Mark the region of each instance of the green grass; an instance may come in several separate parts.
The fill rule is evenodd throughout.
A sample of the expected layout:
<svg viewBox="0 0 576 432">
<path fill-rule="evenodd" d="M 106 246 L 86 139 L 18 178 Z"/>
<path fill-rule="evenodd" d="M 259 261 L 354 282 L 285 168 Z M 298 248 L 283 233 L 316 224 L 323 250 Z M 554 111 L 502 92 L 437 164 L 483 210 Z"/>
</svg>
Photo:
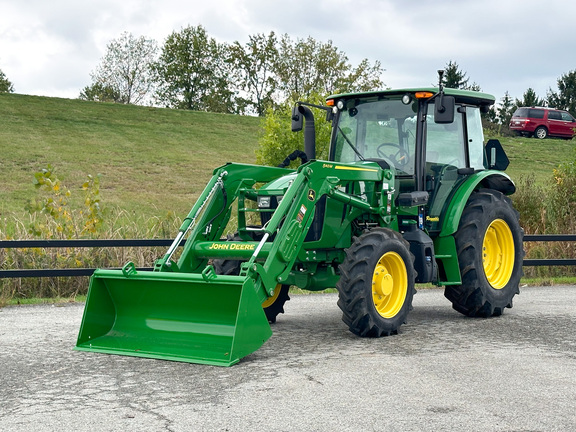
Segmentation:
<svg viewBox="0 0 576 432">
<path fill-rule="evenodd" d="M 0 148 L 2 152 L 2 169 L 0 173 L 0 217 L 10 213 L 25 215 L 24 208 L 26 201 L 36 195 L 32 182 L 34 173 L 50 164 L 54 167 L 56 175 L 72 192 L 77 205 L 82 196 L 77 190 L 88 174 L 102 174 L 100 194 L 103 204 L 117 207 L 131 214 L 147 217 L 164 216 L 168 211 L 184 217 L 215 168 L 227 162 L 254 163 L 260 124 L 259 119 L 251 117 L 123 105 L 2 93 L 0 97 Z M 508 171 L 515 181 L 522 176 L 534 175 L 538 183 L 550 183 L 553 168 L 573 157 L 574 141 L 546 139 L 542 141 L 531 138 L 500 138 L 511 161 Z"/>
<path fill-rule="evenodd" d="M 574 160 L 576 155 L 574 151 L 576 142 L 575 140 L 556 139 L 549 139 L 541 140 L 533 138 L 517 137 L 500 137 L 499 139 L 510 160 L 510 165 L 506 171 L 516 182 L 520 177 L 533 175 L 536 183 L 542 185 L 546 185 L 552 183 L 552 175 L 553 171 L 559 164 L 569 162 Z M 487 134 L 486 139 L 491 138 Z"/>
<path fill-rule="evenodd" d="M 28 199 L 36 195 L 32 182 L 34 173 L 50 164 L 54 167 L 56 175 L 80 199 L 80 194 L 75 192 L 89 175 L 101 174 L 101 199 L 104 204 L 116 206 L 129 212 L 151 216 L 164 214 L 169 211 L 185 215 L 217 166 L 232 161 L 254 163 L 260 119 L 251 117 L 80 101 L 2 93 L 0 97 L 0 116 L 2 123 L 0 130 L 0 147 L 2 151 L 0 201 L 0 216 L 10 212 L 22 212 Z"/>
</svg>

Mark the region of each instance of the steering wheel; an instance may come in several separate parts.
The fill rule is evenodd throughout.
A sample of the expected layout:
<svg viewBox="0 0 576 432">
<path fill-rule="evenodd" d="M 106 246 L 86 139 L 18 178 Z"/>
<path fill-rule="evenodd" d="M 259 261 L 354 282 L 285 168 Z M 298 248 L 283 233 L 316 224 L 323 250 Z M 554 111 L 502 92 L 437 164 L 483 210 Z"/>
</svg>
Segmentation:
<svg viewBox="0 0 576 432">
<path fill-rule="evenodd" d="M 393 143 L 381 143 L 377 148 L 377 153 L 378 157 L 391 160 L 395 166 L 403 167 L 407 165 L 410 160 L 410 156 L 408 152 L 397 144 Z M 389 147 L 392 148 L 392 152 L 390 153 L 385 149 Z"/>
</svg>

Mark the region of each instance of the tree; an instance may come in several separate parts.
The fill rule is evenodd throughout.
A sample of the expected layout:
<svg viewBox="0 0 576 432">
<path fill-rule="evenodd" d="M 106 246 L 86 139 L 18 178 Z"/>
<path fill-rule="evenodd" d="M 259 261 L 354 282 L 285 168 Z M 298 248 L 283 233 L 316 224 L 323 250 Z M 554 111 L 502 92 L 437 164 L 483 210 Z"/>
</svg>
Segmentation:
<svg viewBox="0 0 576 432">
<path fill-rule="evenodd" d="M 113 102 L 120 103 L 122 102 L 122 98 L 119 92 L 110 86 L 106 86 L 102 84 L 97 82 L 89 86 L 87 86 L 80 92 L 79 99 L 90 101 L 103 102 Z"/>
<path fill-rule="evenodd" d="M 372 66 L 367 59 L 363 59 L 357 67 L 353 68 L 349 74 L 341 79 L 338 83 L 338 87 L 334 90 L 344 92 L 360 92 L 376 90 L 384 87 L 381 77 L 383 70 L 380 63 L 377 59 Z"/>
<path fill-rule="evenodd" d="M 515 104 L 516 107 L 524 107 L 541 106 L 544 104 L 544 100 L 538 97 L 535 92 L 533 88 L 528 88 L 523 95 L 523 100 L 516 99 Z"/>
<path fill-rule="evenodd" d="M 237 41 L 230 46 L 230 61 L 233 67 L 236 85 L 245 92 L 246 98 L 237 98 L 259 116 L 264 116 L 266 108 L 273 105 L 273 95 L 277 88 L 278 82 L 273 70 L 278 58 L 277 39 L 273 31 L 267 36 L 261 33 L 249 37 L 249 41 L 243 46 Z"/>
<path fill-rule="evenodd" d="M 156 94 L 157 101 L 169 107 L 183 109 L 233 113 L 237 111 L 234 101 L 234 93 L 231 89 L 231 82 L 229 78 L 228 47 L 209 37 L 205 29 L 201 25 L 197 27 L 189 26 L 178 32 L 174 32 L 166 39 L 159 59 L 154 68 L 158 83 L 158 88 Z"/>
<path fill-rule="evenodd" d="M 303 133 L 295 133 L 291 131 L 291 114 L 294 101 L 288 100 L 275 109 L 269 107 L 264 118 L 261 120 L 261 128 L 262 132 L 259 141 L 259 148 L 256 152 L 258 163 L 266 165 L 275 166 L 279 164 L 289 155 L 295 150 L 304 150 L 304 137 Z M 318 159 L 328 159 L 328 145 L 330 141 L 331 129 L 330 123 L 324 121 L 325 115 L 325 111 L 313 108 L 315 118 L 316 140 L 316 155 Z M 311 93 L 307 101 L 314 104 L 321 105 L 325 103 L 324 99 L 325 95 L 316 91 Z M 297 166 L 299 162 L 293 162 L 292 165 Z"/>
<path fill-rule="evenodd" d="M 107 46 L 107 50 L 99 65 L 91 75 L 93 83 L 84 89 L 80 97 L 91 95 L 95 96 L 94 100 L 109 100 L 112 95 L 113 101 L 128 104 L 138 104 L 144 102 L 149 95 L 153 84 L 151 72 L 151 66 L 155 60 L 158 50 L 156 41 L 141 36 L 137 38 L 130 33 L 125 32 L 117 39 L 113 39 Z"/>
<path fill-rule="evenodd" d="M 501 100 L 501 103 L 497 109 L 496 108 L 498 122 L 499 126 L 499 133 L 501 133 L 502 126 L 507 126 L 509 123 L 515 108 L 513 101 L 507 90 L 506 90 L 505 95 Z"/>
<path fill-rule="evenodd" d="M 569 111 L 572 115 L 576 115 L 576 69 L 563 75 L 557 80 L 558 92 L 554 92 L 551 88 L 549 91 L 547 97 L 549 106 Z"/>
<path fill-rule="evenodd" d="M 376 90 L 384 86 L 381 80 L 382 68 L 377 60 L 373 65 L 366 59 L 362 60 L 358 66 L 354 67 L 349 63 L 347 56 L 329 41 L 325 43 L 318 42 L 310 37 L 306 40 L 300 39 L 292 41 L 288 35 L 284 35 L 279 43 L 278 58 L 274 71 L 278 77 L 278 85 L 277 104 L 275 110 L 269 107 L 262 123 L 263 132 L 259 140 L 260 147 L 257 152 L 257 162 L 269 165 L 277 165 L 295 150 L 304 150 L 303 134 L 291 133 L 291 110 L 297 100 L 319 105 L 324 105 L 326 96 L 334 93 L 357 92 Z M 327 158 L 331 131 L 331 125 L 323 120 L 326 114 L 323 110 L 314 109 L 316 120 L 316 152 L 318 158 Z"/>
<path fill-rule="evenodd" d="M 477 91 L 481 90 L 480 86 L 474 82 L 470 85 L 468 84 L 470 79 L 466 77 L 466 73 L 460 70 L 459 66 L 457 63 L 450 60 L 446 66 L 444 75 L 442 80 L 445 87 L 450 88 L 468 90 Z"/>
<path fill-rule="evenodd" d="M 10 93 L 14 92 L 14 89 L 13 85 L 8 79 L 2 70 L 0 70 L 0 92 L 6 92 Z"/>
<path fill-rule="evenodd" d="M 301 99 L 306 100 L 315 92 L 319 92 L 325 95 L 346 91 L 361 91 L 370 90 L 382 87 L 381 75 L 383 71 L 378 60 L 372 65 L 365 58 L 356 69 L 349 62 L 347 56 L 329 41 L 324 43 L 319 42 L 312 38 L 292 40 L 288 35 L 284 35 L 280 41 L 278 61 L 275 67 L 275 73 L 277 74 L 283 101 Z"/>
</svg>

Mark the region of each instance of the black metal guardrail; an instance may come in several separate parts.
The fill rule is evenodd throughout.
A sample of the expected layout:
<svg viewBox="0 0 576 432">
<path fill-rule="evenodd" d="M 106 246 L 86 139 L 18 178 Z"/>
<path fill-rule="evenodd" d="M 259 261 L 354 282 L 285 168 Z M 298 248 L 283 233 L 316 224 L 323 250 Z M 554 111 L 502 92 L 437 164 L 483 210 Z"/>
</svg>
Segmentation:
<svg viewBox="0 0 576 432">
<path fill-rule="evenodd" d="M 95 240 L 85 239 L 75 239 L 73 240 L 8 240 L 0 241 L 0 249 L 21 248 L 92 248 L 115 247 L 169 247 L 174 240 L 169 239 L 121 239 L 115 240 L 99 239 Z M 69 268 L 67 269 L 24 269 L 0 270 L 0 278 L 54 277 L 91 276 L 96 268 Z M 524 242 L 550 242 L 563 241 L 572 242 L 576 241 L 576 235 L 562 234 L 553 234 L 549 235 L 524 235 Z M 576 266 L 576 259 L 525 259 L 522 266 Z M 138 270 L 152 270 L 152 268 L 138 268 Z M 179 246 L 184 246 L 184 239 Z"/>
</svg>

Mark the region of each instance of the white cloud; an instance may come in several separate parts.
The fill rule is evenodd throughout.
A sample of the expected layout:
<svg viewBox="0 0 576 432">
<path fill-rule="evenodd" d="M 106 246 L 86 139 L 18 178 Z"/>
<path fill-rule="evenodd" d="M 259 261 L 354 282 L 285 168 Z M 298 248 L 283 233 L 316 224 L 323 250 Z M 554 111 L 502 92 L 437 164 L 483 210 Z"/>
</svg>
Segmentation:
<svg viewBox="0 0 576 432">
<path fill-rule="evenodd" d="M 401 0 L 294 0 L 290 2 L 271 2 L 267 0 L 220 0 L 202 1 L 166 0 L 162 2 L 151 0 L 99 0 L 87 1 L 57 0 L 29 0 L 24 2 L 2 2 L 0 22 L 0 67 L 14 84 L 16 92 L 53 96 L 76 97 L 81 89 L 90 82 L 90 74 L 104 53 L 108 42 L 125 31 L 156 39 L 161 45 L 170 33 L 188 25 L 203 25 L 210 35 L 223 42 L 246 41 L 249 35 L 274 31 L 294 38 L 311 36 L 318 40 L 332 40 L 355 64 L 364 58 L 379 60 L 386 71 L 382 79 L 388 86 L 399 87 L 430 85 L 436 81 L 436 70 L 445 66 L 449 60 L 456 61 L 471 80 L 500 99 L 506 91 L 518 99 L 529 86 L 543 97 L 549 87 L 555 88 L 557 77 L 576 68 L 572 47 L 576 34 L 574 22 L 576 3 L 509 0 L 409 2 Z"/>
</svg>

